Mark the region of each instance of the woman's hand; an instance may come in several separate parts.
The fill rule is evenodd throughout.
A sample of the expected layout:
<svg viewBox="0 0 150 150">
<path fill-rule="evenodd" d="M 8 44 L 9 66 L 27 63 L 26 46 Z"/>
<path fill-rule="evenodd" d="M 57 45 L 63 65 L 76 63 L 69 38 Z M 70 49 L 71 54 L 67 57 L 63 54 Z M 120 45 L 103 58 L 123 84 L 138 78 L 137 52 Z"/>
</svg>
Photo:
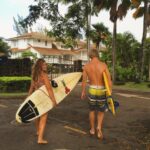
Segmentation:
<svg viewBox="0 0 150 150">
<path fill-rule="evenodd" d="M 57 104 L 55 99 L 53 102 L 52 100 L 52 104 L 54 108 Z"/>
</svg>

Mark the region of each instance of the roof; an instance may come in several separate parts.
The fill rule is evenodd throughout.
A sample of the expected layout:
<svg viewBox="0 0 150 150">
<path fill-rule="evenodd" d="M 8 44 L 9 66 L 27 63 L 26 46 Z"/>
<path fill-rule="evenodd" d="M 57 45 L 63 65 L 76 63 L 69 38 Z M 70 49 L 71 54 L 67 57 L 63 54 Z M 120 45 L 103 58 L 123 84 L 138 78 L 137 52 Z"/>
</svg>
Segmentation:
<svg viewBox="0 0 150 150">
<path fill-rule="evenodd" d="M 87 49 L 87 41 L 78 41 L 77 43 L 77 47 L 83 49 Z M 90 43 L 90 48 L 93 49 L 97 48 L 96 47 L 96 44 L 92 43 L 91 45 Z"/>
<path fill-rule="evenodd" d="M 22 35 L 7 39 L 8 41 L 12 41 L 20 39 L 37 39 L 50 41 L 54 41 L 54 38 L 50 38 L 50 37 L 44 34 L 37 32 L 32 32 L 30 33 L 26 33 Z"/>
<path fill-rule="evenodd" d="M 30 46 L 41 54 L 44 55 L 74 55 L 75 53 L 70 50 L 63 50 L 52 48 L 46 48 L 38 47 Z"/>
</svg>

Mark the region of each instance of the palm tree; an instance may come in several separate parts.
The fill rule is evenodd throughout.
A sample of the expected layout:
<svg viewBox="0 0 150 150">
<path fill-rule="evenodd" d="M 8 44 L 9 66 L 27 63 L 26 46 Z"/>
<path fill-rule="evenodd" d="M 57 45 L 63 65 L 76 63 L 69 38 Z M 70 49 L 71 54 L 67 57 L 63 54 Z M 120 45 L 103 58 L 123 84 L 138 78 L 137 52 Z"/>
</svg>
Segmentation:
<svg viewBox="0 0 150 150">
<path fill-rule="evenodd" d="M 25 19 L 21 16 L 19 15 L 17 15 L 17 20 L 14 16 L 13 19 L 14 23 L 13 28 L 15 32 L 16 30 L 17 34 L 17 35 L 21 35 L 25 33 L 28 33 L 28 28 L 27 27 L 23 27 L 20 23 L 21 22 Z"/>
<path fill-rule="evenodd" d="M 140 80 L 143 80 L 144 67 L 145 57 L 145 44 L 147 33 L 147 28 L 150 24 L 150 2 L 147 1 L 149 0 L 131 0 L 131 1 L 133 5 L 133 6 L 136 10 L 133 14 L 133 16 L 135 19 L 141 17 L 143 17 L 143 33 L 141 43 L 141 65 L 140 76 Z M 144 6 L 141 5 L 144 3 Z"/>
<path fill-rule="evenodd" d="M 102 42 L 103 44 L 108 35 L 110 35 L 110 33 L 107 27 L 105 27 L 103 23 L 96 23 L 98 24 L 94 24 L 92 25 L 94 29 L 92 30 L 91 31 L 90 36 L 92 40 L 96 45 L 96 47 L 98 50 L 101 42 Z"/>
<path fill-rule="evenodd" d="M 95 0 L 94 5 L 98 12 L 99 12 L 103 9 L 107 9 L 105 10 L 109 11 L 110 15 L 110 19 L 113 23 L 114 24 L 113 28 L 113 32 L 112 49 L 112 77 L 113 83 L 115 83 L 116 79 L 115 71 L 116 57 L 115 55 L 116 47 L 117 28 L 117 20 L 118 18 L 122 20 L 126 15 L 127 14 L 127 10 L 130 8 L 130 4 L 131 4 L 130 0 L 122 0 L 120 5 L 119 2 L 121 1 L 117 0 Z M 118 5 L 119 3 L 119 7 Z"/>
</svg>

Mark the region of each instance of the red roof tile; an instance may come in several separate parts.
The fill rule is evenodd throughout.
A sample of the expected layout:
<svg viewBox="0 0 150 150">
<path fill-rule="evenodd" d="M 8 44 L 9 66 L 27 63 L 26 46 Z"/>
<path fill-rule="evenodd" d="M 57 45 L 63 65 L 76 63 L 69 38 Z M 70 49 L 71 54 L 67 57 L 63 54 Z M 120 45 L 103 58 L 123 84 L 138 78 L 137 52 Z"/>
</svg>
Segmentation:
<svg viewBox="0 0 150 150">
<path fill-rule="evenodd" d="M 26 33 L 22 35 L 15 37 L 7 39 L 9 41 L 21 39 L 37 39 L 50 41 L 54 41 L 54 38 L 50 38 L 50 37 L 41 33 L 36 32 L 32 32 L 30 33 Z"/>
</svg>

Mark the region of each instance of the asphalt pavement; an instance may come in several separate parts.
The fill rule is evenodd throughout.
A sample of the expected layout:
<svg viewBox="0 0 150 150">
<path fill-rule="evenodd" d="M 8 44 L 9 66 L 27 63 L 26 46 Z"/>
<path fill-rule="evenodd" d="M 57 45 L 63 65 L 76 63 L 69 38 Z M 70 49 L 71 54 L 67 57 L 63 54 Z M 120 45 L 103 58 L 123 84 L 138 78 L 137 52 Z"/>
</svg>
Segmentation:
<svg viewBox="0 0 150 150">
<path fill-rule="evenodd" d="M 3 99 L 2 97 L 0 100 L 0 150 L 101 150 L 150 150 L 150 92 L 144 92 L 123 90 L 117 89 L 113 90 L 113 96 L 115 100 L 119 101 L 120 105 L 119 109 L 117 111 L 116 116 L 112 116 L 112 114 L 108 112 L 105 115 L 103 127 L 103 131 L 105 139 L 102 142 L 95 137 L 89 137 L 89 130 L 88 110 L 87 97 L 84 101 L 80 99 L 81 90 L 81 86 L 79 84 L 67 98 L 62 101 L 56 108 L 52 109 L 49 113 L 48 119 L 46 127 L 45 136 L 49 143 L 46 145 L 38 145 L 34 122 L 27 124 L 20 124 L 16 123 L 15 118 L 15 114 L 20 104 L 23 102 L 24 98 Z"/>
</svg>

